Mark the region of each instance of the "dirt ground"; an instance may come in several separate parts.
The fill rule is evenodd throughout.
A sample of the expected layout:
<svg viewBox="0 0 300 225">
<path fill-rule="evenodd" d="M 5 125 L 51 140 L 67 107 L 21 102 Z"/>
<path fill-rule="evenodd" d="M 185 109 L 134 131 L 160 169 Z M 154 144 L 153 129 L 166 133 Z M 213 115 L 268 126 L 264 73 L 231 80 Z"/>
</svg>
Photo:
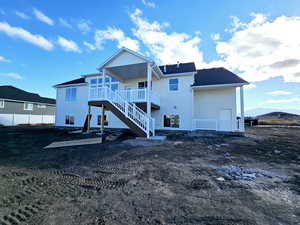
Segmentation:
<svg viewBox="0 0 300 225">
<path fill-rule="evenodd" d="M 133 225 L 152 224 L 243 225 L 261 224 L 266 225 L 300 224 L 300 129 L 270 128 L 248 128 L 245 137 L 188 135 L 172 134 L 163 144 L 132 139 L 127 141 L 121 140 L 104 144 L 43 150 L 44 146 L 54 141 L 63 140 L 70 140 L 82 137 L 78 134 L 69 134 L 65 131 L 49 128 L 0 128 L 0 225 L 32 224 L 37 225 L 115 225 L 124 224 Z M 232 173 L 227 173 L 225 168 L 233 169 Z M 236 169 L 247 171 L 241 175 Z"/>
</svg>

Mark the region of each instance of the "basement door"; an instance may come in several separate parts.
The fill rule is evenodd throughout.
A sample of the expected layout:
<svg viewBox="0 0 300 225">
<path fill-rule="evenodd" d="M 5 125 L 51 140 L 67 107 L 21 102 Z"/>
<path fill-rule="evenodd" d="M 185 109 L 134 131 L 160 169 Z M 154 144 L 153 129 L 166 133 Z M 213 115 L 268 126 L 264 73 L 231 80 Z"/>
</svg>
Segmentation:
<svg viewBox="0 0 300 225">
<path fill-rule="evenodd" d="M 222 109 L 219 113 L 219 118 L 218 125 L 219 123 L 218 127 L 220 131 L 232 131 L 232 110 L 230 109 Z"/>
</svg>

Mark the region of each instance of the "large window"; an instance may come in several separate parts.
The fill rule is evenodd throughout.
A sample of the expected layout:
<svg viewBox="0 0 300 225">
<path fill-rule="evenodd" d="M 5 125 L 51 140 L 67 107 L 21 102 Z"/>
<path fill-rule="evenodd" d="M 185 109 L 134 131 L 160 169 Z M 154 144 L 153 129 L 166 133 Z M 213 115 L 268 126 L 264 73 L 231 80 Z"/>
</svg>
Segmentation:
<svg viewBox="0 0 300 225">
<path fill-rule="evenodd" d="M 138 82 L 138 88 L 141 89 L 148 87 L 147 86 L 147 81 L 141 81 L 143 82 Z"/>
<path fill-rule="evenodd" d="M 107 126 L 108 124 L 107 115 L 104 115 L 104 126 Z M 100 125 L 101 125 L 101 115 L 98 115 L 98 119 L 97 124 Z"/>
<path fill-rule="evenodd" d="M 75 116 L 67 115 L 65 117 L 65 124 L 68 125 L 74 125 L 74 117 Z"/>
<path fill-rule="evenodd" d="M 178 78 L 171 78 L 173 79 L 169 79 L 169 90 L 172 91 L 176 91 L 180 88 L 178 88 L 179 84 L 178 86 L 179 83 Z"/>
<path fill-rule="evenodd" d="M 179 128 L 180 123 L 180 119 L 179 115 L 164 115 L 164 119 L 163 124 L 164 122 L 164 127 L 169 128 Z"/>
<path fill-rule="evenodd" d="M 24 110 L 33 110 L 33 104 L 31 103 L 24 103 Z"/>
<path fill-rule="evenodd" d="M 109 87 L 110 88 L 114 91 L 118 90 L 119 86 L 119 81 L 114 78 L 107 76 L 105 78 L 105 86 Z M 102 77 L 98 78 L 92 79 L 90 81 L 90 88 L 102 87 Z"/>
<path fill-rule="evenodd" d="M 75 88 L 68 88 L 66 89 L 66 93 L 65 100 L 68 101 L 76 101 L 76 95 L 77 89 Z"/>
<path fill-rule="evenodd" d="M 4 100 L 0 100 L 0 108 L 4 108 Z"/>
</svg>

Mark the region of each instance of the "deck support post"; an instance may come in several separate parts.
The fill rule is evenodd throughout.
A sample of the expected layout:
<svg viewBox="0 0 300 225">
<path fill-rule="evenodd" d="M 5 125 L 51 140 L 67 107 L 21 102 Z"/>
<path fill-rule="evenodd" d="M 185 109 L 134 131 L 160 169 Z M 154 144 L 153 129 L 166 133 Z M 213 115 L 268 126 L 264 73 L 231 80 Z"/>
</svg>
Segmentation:
<svg viewBox="0 0 300 225">
<path fill-rule="evenodd" d="M 146 93 L 147 99 L 147 115 L 149 117 L 147 118 L 151 118 L 151 93 L 152 77 L 152 69 L 150 63 L 147 63 L 147 95 Z M 147 138 L 151 137 L 150 136 L 150 123 L 149 119 L 148 119 L 147 124 Z"/>
<path fill-rule="evenodd" d="M 241 86 L 240 89 L 240 106 L 241 120 L 240 127 L 240 131 L 243 132 L 245 131 L 244 122 L 244 95 L 243 86 Z"/>
<path fill-rule="evenodd" d="M 105 111 L 103 103 L 101 109 L 102 109 L 101 112 L 101 134 L 103 137 L 104 131 L 104 117 Z"/>
<path fill-rule="evenodd" d="M 91 115 L 91 107 L 92 106 L 88 105 L 88 121 L 87 128 L 87 132 L 90 132 L 90 123 L 91 117 L 90 119 Z"/>
</svg>

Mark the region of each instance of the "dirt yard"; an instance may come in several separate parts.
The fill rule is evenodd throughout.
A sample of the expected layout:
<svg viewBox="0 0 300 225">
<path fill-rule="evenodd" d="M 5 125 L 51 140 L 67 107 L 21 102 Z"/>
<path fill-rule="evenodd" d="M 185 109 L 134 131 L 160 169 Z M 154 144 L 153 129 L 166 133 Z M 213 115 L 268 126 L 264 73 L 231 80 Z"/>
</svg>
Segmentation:
<svg viewBox="0 0 300 225">
<path fill-rule="evenodd" d="M 43 150 L 43 147 L 54 141 L 75 139 L 81 136 L 77 134 L 69 134 L 65 131 L 47 128 L 0 128 L 0 225 L 19 225 L 23 224 L 46 225 L 117 225 L 121 224 L 132 225 L 154 224 L 241 225 L 271 225 L 300 224 L 300 129 L 268 128 L 252 128 L 247 130 L 246 137 L 225 137 L 171 134 L 164 143 L 151 143 L 132 139 L 125 141 L 120 140 L 99 145 L 82 146 Z"/>
</svg>

